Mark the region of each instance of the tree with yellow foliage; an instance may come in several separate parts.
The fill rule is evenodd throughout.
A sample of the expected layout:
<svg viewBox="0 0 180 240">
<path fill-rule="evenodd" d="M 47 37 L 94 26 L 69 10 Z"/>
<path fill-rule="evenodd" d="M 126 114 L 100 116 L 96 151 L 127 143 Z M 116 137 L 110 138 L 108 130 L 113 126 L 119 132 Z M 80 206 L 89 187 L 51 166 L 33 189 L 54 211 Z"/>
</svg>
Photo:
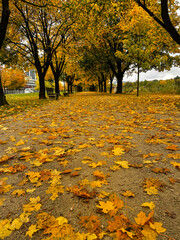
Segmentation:
<svg viewBox="0 0 180 240">
<path fill-rule="evenodd" d="M 117 80 L 117 93 L 122 93 L 122 83 L 124 74 L 133 72 L 138 65 L 141 69 L 141 71 L 146 71 L 154 68 L 158 70 L 170 69 L 171 66 L 176 64 L 176 58 L 172 57 L 170 53 L 176 53 L 178 50 L 176 44 L 172 42 L 167 33 L 161 28 L 139 7 L 132 1 L 127 2 L 125 1 L 108 1 L 102 6 L 97 3 L 92 11 L 88 15 L 91 21 L 87 21 L 86 34 L 82 32 L 84 47 L 89 54 L 89 52 L 100 62 L 101 59 L 101 66 L 107 63 Z"/>
<path fill-rule="evenodd" d="M 25 78 L 25 74 L 22 70 L 15 68 L 16 69 L 10 68 L 5 68 L 3 69 L 2 70 L 2 85 L 4 89 L 16 90 L 25 87 L 26 83 Z"/>
<path fill-rule="evenodd" d="M 180 29 L 179 27 L 180 23 L 179 16 L 177 11 L 180 7 L 180 5 L 178 5 L 178 1 L 173 0 L 169 1 L 168 0 L 154 1 L 150 0 L 152 1 L 142 0 L 144 1 L 139 0 L 135 0 L 136 3 L 143 9 L 161 26 L 169 33 L 171 37 L 176 43 L 180 45 L 180 35 L 179 31 Z"/>
</svg>

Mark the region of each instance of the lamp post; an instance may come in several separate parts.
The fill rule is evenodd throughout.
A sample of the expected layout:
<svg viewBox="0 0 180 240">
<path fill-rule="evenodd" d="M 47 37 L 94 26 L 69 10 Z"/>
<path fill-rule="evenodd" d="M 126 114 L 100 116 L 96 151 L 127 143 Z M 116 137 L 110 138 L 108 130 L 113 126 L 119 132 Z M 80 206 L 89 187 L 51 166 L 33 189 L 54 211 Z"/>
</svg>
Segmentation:
<svg viewBox="0 0 180 240">
<path fill-rule="evenodd" d="M 136 35 L 137 37 L 138 46 L 137 61 L 137 98 L 139 95 L 139 89 L 140 75 L 140 54 L 139 56 L 140 52 L 140 39 L 143 35 L 138 34 Z"/>
</svg>

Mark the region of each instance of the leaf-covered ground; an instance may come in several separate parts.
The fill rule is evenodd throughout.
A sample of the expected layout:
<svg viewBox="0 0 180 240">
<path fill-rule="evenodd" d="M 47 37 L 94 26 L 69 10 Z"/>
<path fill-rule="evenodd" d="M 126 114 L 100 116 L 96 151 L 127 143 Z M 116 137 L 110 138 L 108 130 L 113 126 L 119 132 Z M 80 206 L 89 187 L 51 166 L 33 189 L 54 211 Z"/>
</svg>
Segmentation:
<svg viewBox="0 0 180 240">
<path fill-rule="evenodd" d="M 130 95 L 108 95 L 88 93 L 82 93 L 55 101 L 52 101 L 45 105 L 11 116 L 1 118 L 0 129 L 0 239 L 69 239 L 82 240 L 105 239 L 147 240 L 162 239 L 179 239 L 180 205 L 180 193 L 179 189 L 180 177 L 179 173 L 180 167 L 180 153 L 179 142 L 180 132 L 178 102 L 179 96 L 158 95 L 137 97 Z"/>
</svg>

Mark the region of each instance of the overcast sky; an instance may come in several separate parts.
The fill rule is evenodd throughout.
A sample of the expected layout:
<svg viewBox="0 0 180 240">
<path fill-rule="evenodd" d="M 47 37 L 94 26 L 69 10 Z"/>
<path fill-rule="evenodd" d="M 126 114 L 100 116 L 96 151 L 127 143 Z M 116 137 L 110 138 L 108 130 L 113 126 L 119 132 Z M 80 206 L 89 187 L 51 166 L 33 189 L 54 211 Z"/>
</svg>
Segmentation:
<svg viewBox="0 0 180 240">
<path fill-rule="evenodd" d="M 174 67 L 169 71 L 166 71 L 160 72 L 152 70 L 145 73 L 140 73 L 140 81 L 149 80 L 156 80 L 154 79 L 163 80 L 170 79 L 175 77 L 178 76 L 180 77 L 180 68 Z M 137 81 L 137 74 L 133 74 L 133 75 L 128 77 L 125 75 L 123 79 L 123 81 L 127 81 L 132 82 Z"/>
</svg>

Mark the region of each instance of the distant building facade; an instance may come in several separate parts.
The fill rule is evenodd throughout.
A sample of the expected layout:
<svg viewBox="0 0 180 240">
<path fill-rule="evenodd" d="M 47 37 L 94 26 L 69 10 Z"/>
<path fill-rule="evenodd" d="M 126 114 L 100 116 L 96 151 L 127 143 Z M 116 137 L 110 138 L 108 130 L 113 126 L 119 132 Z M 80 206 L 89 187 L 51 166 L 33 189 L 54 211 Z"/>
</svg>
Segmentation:
<svg viewBox="0 0 180 240">
<path fill-rule="evenodd" d="M 33 70 L 30 70 L 24 74 L 26 74 L 25 80 L 26 78 L 26 87 L 25 88 L 35 89 L 36 85 L 37 78 L 36 77 L 36 73 L 35 69 L 31 69 Z"/>
</svg>

